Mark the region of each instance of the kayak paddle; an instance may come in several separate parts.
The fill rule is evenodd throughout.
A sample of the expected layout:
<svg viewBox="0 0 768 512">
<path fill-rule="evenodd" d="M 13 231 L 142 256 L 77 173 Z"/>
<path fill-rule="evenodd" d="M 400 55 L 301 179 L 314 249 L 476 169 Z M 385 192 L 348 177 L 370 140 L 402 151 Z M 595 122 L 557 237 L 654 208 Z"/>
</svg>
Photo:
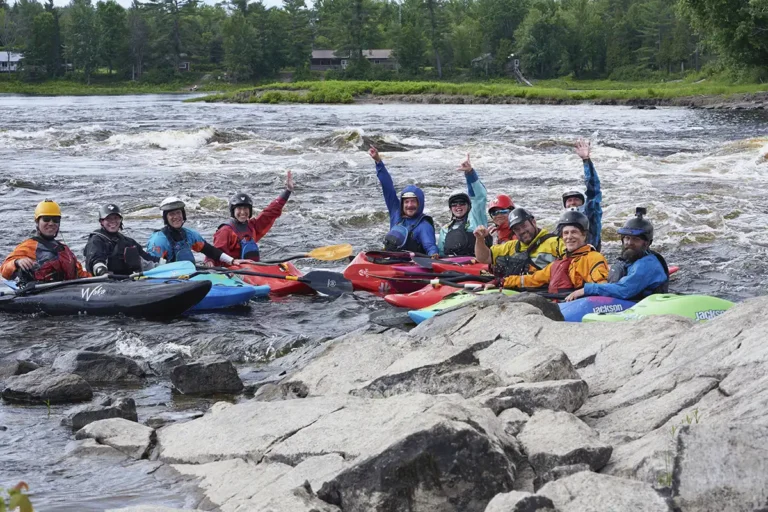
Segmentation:
<svg viewBox="0 0 768 512">
<path fill-rule="evenodd" d="M 280 279 L 305 283 L 311 288 L 323 294 L 334 296 L 339 296 L 346 292 L 351 293 L 353 290 L 352 282 L 345 278 L 341 273 L 325 271 L 312 271 L 302 276 L 284 275 L 263 273 L 245 270 L 240 270 L 221 267 L 212 267 L 198 266 L 198 270 L 203 270 L 243 275 L 249 275 L 261 277 Z"/>
<path fill-rule="evenodd" d="M 345 258 L 351 256 L 353 249 L 350 244 L 341 244 L 337 245 L 334 245 L 316 248 L 305 254 L 296 255 L 276 260 L 267 260 L 254 263 L 257 265 L 270 265 L 282 263 L 298 259 L 309 258 L 324 261 L 333 261 Z"/>
<path fill-rule="evenodd" d="M 165 278 L 175 278 L 183 276 L 188 276 L 196 272 L 196 268 L 193 262 L 187 261 L 179 261 L 157 266 L 157 267 L 133 275 L 132 277 Z"/>
<path fill-rule="evenodd" d="M 9 281 L 2 284 L 8 285 L 9 291 L 0 291 L 0 297 L 5 296 L 9 297 L 26 295 L 53 289 L 70 285 L 79 284 L 96 283 L 105 281 L 114 278 L 110 275 L 106 274 L 101 276 L 84 278 L 46 283 L 30 282 L 19 287 Z"/>
<path fill-rule="evenodd" d="M 435 259 L 428 257 L 417 256 L 413 256 L 411 260 L 419 266 L 419 267 L 432 270 L 433 268 L 433 263 L 442 263 L 460 266 L 464 264 L 458 262 L 445 259 Z M 473 258 L 470 262 L 477 262 Z"/>
</svg>

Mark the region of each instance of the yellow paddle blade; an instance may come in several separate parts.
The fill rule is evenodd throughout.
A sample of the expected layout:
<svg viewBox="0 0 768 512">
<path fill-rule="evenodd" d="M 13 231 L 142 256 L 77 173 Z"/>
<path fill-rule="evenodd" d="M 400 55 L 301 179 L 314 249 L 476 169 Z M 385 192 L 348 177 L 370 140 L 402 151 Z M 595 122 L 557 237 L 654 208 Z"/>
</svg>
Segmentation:
<svg viewBox="0 0 768 512">
<path fill-rule="evenodd" d="M 335 245 L 317 248 L 309 252 L 306 257 L 324 261 L 329 261 L 338 260 L 350 256 L 354 250 L 351 244 L 341 244 L 339 245 Z"/>
</svg>

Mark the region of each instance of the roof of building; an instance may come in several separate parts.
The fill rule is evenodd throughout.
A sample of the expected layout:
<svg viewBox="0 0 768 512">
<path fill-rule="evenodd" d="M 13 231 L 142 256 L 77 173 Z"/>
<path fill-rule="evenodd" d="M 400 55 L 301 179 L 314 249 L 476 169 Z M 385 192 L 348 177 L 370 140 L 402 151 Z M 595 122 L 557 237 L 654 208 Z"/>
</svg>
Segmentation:
<svg viewBox="0 0 768 512">
<path fill-rule="evenodd" d="M 10 54 L 10 62 L 16 62 L 20 61 L 23 57 L 24 56 L 20 53 L 16 53 L 12 52 Z M 7 51 L 0 51 L 0 62 L 8 62 L 9 60 Z"/>
<path fill-rule="evenodd" d="M 349 58 L 350 54 L 350 51 L 322 50 L 312 50 L 312 59 L 330 59 Z M 388 59 L 392 57 L 392 49 L 373 49 L 371 50 L 363 50 L 363 55 L 368 58 L 377 59 Z"/>
</svg>

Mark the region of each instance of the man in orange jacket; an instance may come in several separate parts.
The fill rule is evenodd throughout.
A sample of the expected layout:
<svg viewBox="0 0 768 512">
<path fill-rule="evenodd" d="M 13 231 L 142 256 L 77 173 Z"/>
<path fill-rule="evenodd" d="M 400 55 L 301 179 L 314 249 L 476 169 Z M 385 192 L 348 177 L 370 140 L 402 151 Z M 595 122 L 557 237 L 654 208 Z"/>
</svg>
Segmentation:
<svg viewBox="0 0 768 512">
<path fill-rule="evenodd" d="M 548 292 L 554 294 L 572 291 L 583 287 L 585 283 L 606 283 L 609 271 L 607 263 L 603 255 L 586 242 L 589 231 L 589 221 L 585 214 L 573 209 L 565 212 L 561 217 L 557 225 L 557 230 L 565 245 L 566 254 L 543 269 L 528 275 L 518 275 L 507 277 L 503 283 L 505 288 L 526 288 L 533 289 L 548 286 Z"/>
<path fill-rule="evenodd" d="M 66 245 L 54 238 L 58 235 L 61 218 L 61 210 L 58 204 L 51 200 L 47 199 L 38 204 L 34 212 L 36 231 L 34 235 L 17 246 L 5 260 L 0 268 L 0 272 L 5 279 L 17 278 L 22 281 L 34 281 L 45 282 L 71 280 L 83 277 L 91 277 L 89 273 L 84 270 L 74 254 Z"/>
<path fill-rule="evenodd" d="M 220 226 L 214 235 L 213 242 L 214 246 L 235 259 L 246 259 L 258 261 L 260 257 L 260 250 L 257 242 L 268 232 L 281 213 L 294 189 L 294 183 L 291 172 L 288 170 L 285 185 L 285 190 L 260 213 L 253 218 L 253 202 L 250 196 L 244 193 L 238 193 L 230 199 L 229 204 L 231 219 Z"/>
</svg>

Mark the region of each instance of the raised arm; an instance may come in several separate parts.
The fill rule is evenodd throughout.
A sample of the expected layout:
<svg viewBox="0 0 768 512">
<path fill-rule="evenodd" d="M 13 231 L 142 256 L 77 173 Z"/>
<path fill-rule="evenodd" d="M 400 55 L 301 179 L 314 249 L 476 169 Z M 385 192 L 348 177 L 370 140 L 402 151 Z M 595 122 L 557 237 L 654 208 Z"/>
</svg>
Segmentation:
<svg viewBox="0 0 768 512">
<path fill-rule="evenodd" d="M 400 201 L 398 197 L 391 177 L 375 147 L 369 148 L 369 154 L 376 164 L 377 177 L 381 185 L 384 198 L 390 217 L 390 228 L 400 220 Z"/>
<path fill-rule="evenodd" d="M 581 139 L 576 144 L 576 152 L 583 162 L 584 177 L 586 186 L 586 195 L 585 214 L 588 218 L 590 223 L 590 236 L 588 241 L 600 251 L 601 239 L 602 209 L 601 205 L 602 199 L 600 180 L 590 157 L 591 147 L 589 142 Z"/>
</svg>

